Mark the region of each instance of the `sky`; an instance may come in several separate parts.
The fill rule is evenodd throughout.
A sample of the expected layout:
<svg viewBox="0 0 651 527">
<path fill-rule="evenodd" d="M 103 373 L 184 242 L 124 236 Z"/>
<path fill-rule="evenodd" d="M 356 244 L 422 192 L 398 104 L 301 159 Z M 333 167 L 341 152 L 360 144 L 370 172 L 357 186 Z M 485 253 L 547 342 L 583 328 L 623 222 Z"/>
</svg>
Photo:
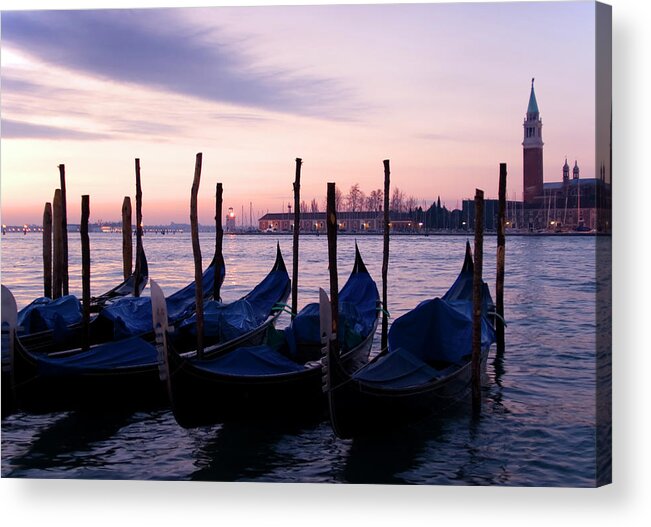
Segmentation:
<svg viewBox="0 0 651 527">
<path fill-rule="evenodd" d="M 482 187 L 488 197 L 496 197 L 500 161 L 508 164 L 508 197 L 522 199 L 522 126 L 533 76 L 543 125 L 545 181 L 560 181 L 563 160 L 578 161 L 582 177 L 595 177 L 595 16 L 592 2 L 248 7 L 1 12 L 1 210 L 4 224 L 38 223 L 59 182 L 57 165 L 66 165 L 69 223 L 79 217 L 80 195 L 90 193 L 91 221 L 118 221 L 124 195 L 135 195 L 134 158 L 141 159 L 144 224 L 188 223 L 190 194 L 196 153 L 204 153 L 198 219 L 205 224 L 213 222 L 215 182 L 224 183 L 224 208 L 244 209 L 245 223 L 269 211 L 285 210 L 292 197 L 296 157 L 302 157 L 301 199 L 324 202 L 327 181 L 335 181 L 344 193 L 356 182 L 366 193 L 383 186 L 383 159 L 391 159 L 391 184 L 429 206 L 438 196 L 451 209 Z"/>
</svg>

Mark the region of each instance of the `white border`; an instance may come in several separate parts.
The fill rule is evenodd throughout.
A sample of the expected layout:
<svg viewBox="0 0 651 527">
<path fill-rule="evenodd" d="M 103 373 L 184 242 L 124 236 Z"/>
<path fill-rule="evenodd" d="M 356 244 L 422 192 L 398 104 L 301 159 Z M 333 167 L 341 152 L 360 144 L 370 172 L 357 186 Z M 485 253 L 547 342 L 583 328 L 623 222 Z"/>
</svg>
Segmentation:
<svg viewBox="0 0 651 527">
<path fill-rule="evenodd" d="M 504 526 L 595 525 L 639 525 L 643 517 L 651 517 L 649 494 L 651 435 L 649 426 L 651 395 L 648 391 L 651 349 L 645 336 L 651 321 L 648 305 L 644 306 L 644 295 L 651 295 L 648 277 L 649 270 L 638 250 L 648 245 L 650 237 L 648 221 L 651 171 L 648 167 L 650 109 L 649 44 L 648 12 L 638 0 L 613 0 L 614 163 L 614 377 L 614 485 L 599 489 L 470 488 L 466 487 L 275 484 L 124 482 L 52 480 L 0 480 L 0 517 L 5 524 L 112 526 L 157 522 L 162 525 L 190 525 L 198 523 L 241 525 L 255 523 L 266 526 L 374 524 L 379 525 L 446 524 L 465 525 L 471 521 Z M 48 1 L 24 0 L 19 3 L 0 0 L 0 9 L 119 7 L 142 7 L 182 5 L 180 1 Z M 210 2 L 197 0 L 186 5 L 262 5 L 308 3 L 292 1 Z"/>
</svg>

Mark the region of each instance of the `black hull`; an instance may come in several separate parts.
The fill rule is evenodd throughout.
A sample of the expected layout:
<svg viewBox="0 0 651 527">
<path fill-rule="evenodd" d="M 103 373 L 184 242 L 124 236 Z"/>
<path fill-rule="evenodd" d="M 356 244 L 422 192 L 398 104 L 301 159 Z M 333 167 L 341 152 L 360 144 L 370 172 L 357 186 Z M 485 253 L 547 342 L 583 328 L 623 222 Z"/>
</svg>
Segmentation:
<svg viewBox="0 0 651 527">
<path fill-rule="evenodd" d="M 178 423 L 185 428 L 228 422 L 259 420 L 270 420 L 288 422 L 321 420 L 327 417 L 327 398 L 322 389 L 322 369 L 319 363 L 303 371 L 274 375 L 250 376 L 234 376 L 212 373 L 196 367 L 170 349 L 168 356 L 170 375 L 168 383 L 173 412 Z M 365 341 L 342 357 L 342 364 L 353 371 L 366 362 L 373 342 L 375 327 Z"/>
<path fill-rule="evenodd" d="M 91 373 L 72 373 L 65 375 L 39 375 L 36 359 L 22 344 L 21 339 L 16 339 L 14 358 L 14 391 L 16 404 L 19 409 L 29 413 L 45 413 L 55 411 L 78 410 L 142 410 L 169 407 L 169 398 L 166 384 L 160 380 L 160 368 L 158 362 L 134 367 L 126 367 L 98 370 Z M 206 356 L 212 356 L 229 351 L 234 346 L 262 341 L 267 328 L 275 323 L 279 313 L 277 313 L 257 329 L 235 340 L 213 346 Z M 155 337 L 152 335 L 142 339 L 151 343 Z M 82 351 L 77 349 L 63 354 L 73 355 Z"/>
<path fill-rule="evenodd" d="M 81 410 L 100 410 L 112 411 L 153 409 L 168 406 L 168 401 L 164 383 L 160 381 L 158 368 L 156 364 L 134 367 L 102 370 L 89 373 L 50 376 L 39 374 L 35 360 L 22 346 L 19 339 L 16 339 L 14 358 L 14 393 L 17 408 L 29 413 L 46 413 L 56 411 Z"/>
<path fill-rule="evenodd" d="M 328 393 L 328 401 L 331 423 L 336 435 L 342 439 L 389 433 L 407 425 L 441 413 L 469 398 L 471 391 L 472 370 L 470 361 L 463 365 L 448 376 L 426 384 L 402 389 L 385 389 L 355 380 L 342 370 L 341 365 L 330 357 L 329 362 L 331 369 L 329 382 L 331 387 Z M 481 372 L 485 371 L 488 354 L 488 348 L 482 351 Z"/>
</svg>

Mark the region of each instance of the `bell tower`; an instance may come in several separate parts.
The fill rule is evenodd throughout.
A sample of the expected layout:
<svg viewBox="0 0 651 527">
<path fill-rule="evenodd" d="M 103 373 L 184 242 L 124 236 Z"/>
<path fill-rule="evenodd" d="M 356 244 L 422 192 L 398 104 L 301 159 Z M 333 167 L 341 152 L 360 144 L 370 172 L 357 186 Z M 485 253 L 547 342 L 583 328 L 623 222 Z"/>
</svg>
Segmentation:
<svg viewBox="0 0 651 527">
<path fill-rule="evenodd" d="M 534 80 L 532 77 L 531 90 L 527 111 L 523 126 L 524 130 L 523 149 L 523 197 L 525 206 L 534 207 L 537 205 L 537 200 L 543 196 L 543 154 L 542 125 L 534 89 Z"/>
</svg>

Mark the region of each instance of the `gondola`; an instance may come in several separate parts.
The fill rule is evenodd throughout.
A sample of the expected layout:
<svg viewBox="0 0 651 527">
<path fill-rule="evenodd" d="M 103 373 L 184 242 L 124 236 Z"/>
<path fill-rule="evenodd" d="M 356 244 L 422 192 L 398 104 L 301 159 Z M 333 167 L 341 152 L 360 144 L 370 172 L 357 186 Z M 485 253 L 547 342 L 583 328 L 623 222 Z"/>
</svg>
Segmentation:
<svg viewBox="0 0 651 527">
<path fill-rule="evenodd" d="M 349 373 L 329 345 L 324 347 L 325 370 L 325 388 L 327 392 L 331 423 L 336 435 L 342 439 L 394 431 L 399 427 L 412 423 L 444 410 L 468 396 L 471 387 L 472 321 L 472 296 L 473 262 L 469 244 L 467 244 L 465 261 L 461 272 L 452 286 L 443 297 L 424 301 L 415 308 L 394 321 L 388 334 L 388 346 L 368 363 L 354 373 Z M 481 367 L 484 372 L 490 346 L 496 340 L 491 318 L 492 302 L 487 285 L 483 283 L 481 346 Z M 327 315 L 329 310 L 327 295 L 321 290 L 322 311 Z"/>
<path fill-rule="evenodd" d="M 7 298 L 7 308 L 14 318 L 13 329 L 20 338 L 23 346 L 34 353 L 51 353 L 80 346 L 82 337 L 82 308 L 79 299 L 73 295 L 66 295 L 55 300 L 45 297 L 38 298 L 17 312 L 15 300 L 9 290 L 3 286 L 3 298 Z M 138 280 L 135 272 L 117 286 L 97 297 L 92 297 L 90 308 L 92 315 L 91 326 L 93 329 L 97 314 L 117 300 L 134 294 L 137 281 L 139 295 L 148 283 L 148 263 L 144 249 L 138 253 L 136 264 L 140 266 Z M 9 346 L 8 330 L 3 325 L 3 336 L 0 356 L 2 367 L 2 416 L 6 416 L 15 410 L 15 403 L 11 386 L 11 373 L 12 367 Z M 107 339 L 92 329 L 90 333 L 93 342 L 100 342 Z"/>
<path fill-rule="evenodd" d="M 17 313 L 17 330 L 27 348 L 33 351 L 48 352 L 62 351 L 80 338 L 82 316 L 82 308 L 80 300 L 75 295 L 66 295 L 54 300 L 46 297 L 37 298 Z M 97 297 L 91 297 L 90 308 L 93 324 L 97 314 L 119 300 L 135 294 L 136 272 L 133 272 L 127 279 L 117 286 Z M 140 272 L 138 280 L 138 296 L 143 291 L 148 281 L 149 272 L 147 259 L 143 248 L 138 254 L 137 263 L 140 267 Z M 90 330 L 95 342 L 101 341 L 101 336 L 97 332 Z"/>
<path fill-rule="evenodd" d="M 159 361 L 155 344 L 151 298 L 143 297 L 136 315 L 141 315 L 146 304 L 149 310 L 149 319 L 146 323 L 138 317 L 128 325 L 115 325 L 122 334 L 128 329 L 136 331 L 135 335 L 93 346 L 89 350 L 77 349 L 47 355 L 31 353 L 23 347 L 20 338 L 15 338 L 12 375 L 14 391 L 18 407 L 31 413 L 84 408 L 147 408 L 164 406 L 168 402 L 166 390 L 159 377 Z M 290 289 L 290 281 L 279 247 L 274 266 L 265 278 L 244 298 L 227 305 L 213 299 L 204 303 L 204 311 L 215 316 L 207 319 L 204 328 L 207 342 L 216 350 L 229 346 L 231 342 L 245 342 L 256 337 L 258 327 L 272 323 L 279 314 L 279 305 L 287 299 Z M 189 347 L 186 341 L 196 339 L 193 329 L 192 317 L 194 313 L 194 282 L 166 299 L 169 326 L 176 329 L 172 338 L 182 347 Z M 215 261 L 203 275 L 204 294 L 212 295 Z M 250 304 L 243 314 L 258 317 L 251 321 L 242 315 L 241 305 L 245 299 Z"/>
<path fill-rule="evenodd" d="M 173 412 L 178 424 L 187 428 L 224 422 L 257 419 L 292 420 L 321 419 L 325 417 L 326 399 L 322 389 L 320 353 L 319 304 L 314 302 L 304 307 L 283 332 L 269 327 L 264 343 L 230 348 L 203 358 L 178 353 L 171 338 L 162 338 L 169 394 Z M 355 262 L 351 275 L 339 294 L 340 323 L 339 334 L 342 345 L 341 365 L 354 370 L 367 361 L 377 325 L 377 317 L 380 304 L 378 291 L 356 247 Z"/>
</svg>

